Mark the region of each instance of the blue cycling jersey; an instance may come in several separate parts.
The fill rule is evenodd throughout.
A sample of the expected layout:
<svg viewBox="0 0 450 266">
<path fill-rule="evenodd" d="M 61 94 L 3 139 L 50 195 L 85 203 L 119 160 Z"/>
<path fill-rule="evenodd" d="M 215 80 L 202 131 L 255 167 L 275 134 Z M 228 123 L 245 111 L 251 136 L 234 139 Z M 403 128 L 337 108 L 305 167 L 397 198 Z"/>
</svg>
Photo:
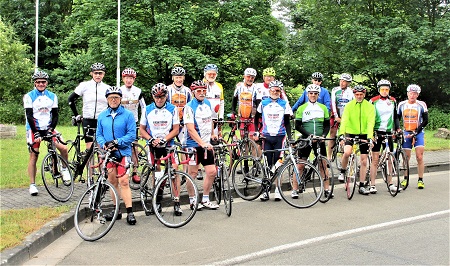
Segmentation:
<svg viewBox="0 0 450 266">
<path fill-rule="evenodd" d="M 211 136 L 212 132 L 212 119 L 213 113 L 210 102 L 206 99 L 202 101 L 199 101 L 195 98 L 185 105 L 183 117 L 185 125 L 191 123 L 195 125 L 195 129 L 201 138 L 205 143 L 210 143 Z M 199 145 L 188 133 L 187 142 L 187 147 L 199 147 Z"/>
<path fill-rule="evenodd" d="M 42 92 L 35 88 L 28 93 L 24 95 L 23 100 L 25 109 L 30 108 L 33 110 L 33 121 L 26 121 L 26 130 L 31 130 L 29 123 L 34 123 L 37 130 L 47 130 L 51 123 L 52 119 L 51 110 L 54 108 L 58 108 L 58 103 L 57 96 L 51 92 L 46 89 Z"/>
</svg>

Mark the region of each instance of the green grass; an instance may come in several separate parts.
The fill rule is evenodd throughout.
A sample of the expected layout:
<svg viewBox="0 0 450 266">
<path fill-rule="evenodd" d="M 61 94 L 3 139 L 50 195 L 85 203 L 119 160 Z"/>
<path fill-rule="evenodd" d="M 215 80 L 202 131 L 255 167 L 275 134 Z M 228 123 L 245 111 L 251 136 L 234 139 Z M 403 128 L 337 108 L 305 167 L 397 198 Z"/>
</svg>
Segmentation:
<svg viewBox="0 0 450 266">
<path fill-rule="evenodd" d="M 0 188 L 8 188 L 29 187 L 29 178 L 27 172 L 27 167 L 29 156 L 25 138 L 25 128 L 22 124 L 17 127 L 17 137 L 13 139 L 0 139 Z M 426 131 L 426 151 L 435 150 L 450 149 L 450 140 L 447 140 L 433 137 L 433 134 L 438 131 Z M 58 131 L 63 134 L 63 140 L 74 139 L 76 135 L 76 127 L 66 126 L 57 127 Z M 36 182 L 38 185 L 42 185 L 42 180 L 40 174 L 40 168 L 42 159 L 46 153 L 45 146 L 41 146 L 41 153 L 37 164 L 38 172 L 37 170 Z"/>
</svg>

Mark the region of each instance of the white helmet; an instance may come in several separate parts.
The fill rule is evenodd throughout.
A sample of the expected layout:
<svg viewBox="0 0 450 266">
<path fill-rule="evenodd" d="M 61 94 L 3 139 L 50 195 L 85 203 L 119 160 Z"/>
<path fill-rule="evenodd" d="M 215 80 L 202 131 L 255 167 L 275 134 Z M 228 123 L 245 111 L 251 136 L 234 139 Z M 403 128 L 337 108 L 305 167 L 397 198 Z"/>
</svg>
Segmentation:
<svg viewBox="0 0 450 266">
<path fill-rule="evenodd" d="M 339 79 L 342 80 L 349 81 L 347 82 L 352 82 L 352 77 L 351 75 L 347 73 L 342 73 L 344 74 L 341 74 Z"/>
<path fill-rule="evenodd" d="M 247 68 L 246 70 L 245 68 L 244 74 L 245 76 L 249 75 L 250 76 L 255 76 L 257 75 L 257 71 L 255 69 L 251 68 Z"/>
<path fill-rule="evenodd" d="M 416 93 L 420 94 L 421 90 L 420 86 L 415 84 L 412 84 L 407 87 L 407 92 L 418 92 Z"/>
<path fill-rule="evenodd" d="M 319 94 L 320 90 L 320 86 L 319 85 L 311 84 L 307 86 L 306 91 L 309 92 L 318 92 Z"/>
</svg>

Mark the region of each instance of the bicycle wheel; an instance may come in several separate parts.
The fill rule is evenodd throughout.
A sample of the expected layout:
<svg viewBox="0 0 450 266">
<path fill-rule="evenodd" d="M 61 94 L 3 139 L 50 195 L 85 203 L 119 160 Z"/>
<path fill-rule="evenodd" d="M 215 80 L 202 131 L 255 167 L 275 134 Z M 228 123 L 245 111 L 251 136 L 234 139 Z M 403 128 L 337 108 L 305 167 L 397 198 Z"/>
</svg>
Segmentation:
<svg viewBox="0 0 450 266">
<path fill-rule="evenodd" d="M 401 183 L 401 186 L 403 190 L 406 190 L 409 184 L 409 163 L 407 159 L 406 154 L 404 150 L 398 150 L 396 154 L 396 158 L 398 162 L 398 168 L 399 176 L 404 178 L 403 179 Z"/>
<path fill-rule="evenodd" d="M 144 167 L 148 162 L 148 157 L 147 152 L 143 146 L 138 143 L 132 143 L 132 162 L 133 162 L 131 174 L 129 176 L 129 185 L 131 189 L 136 190 L 140 189 L 140 181 L 142 177 L 142 171 Z"/>
<path fill-rule="evenodd" d="M 232 173 L 232 184 L 236 192 L 242 199 L 247 200 L 253 200 L 257 198 L 262 192 L 262 180 L 264 176 L 262 164 L 256 159 L 251 156 L 243 156 L 234 163 Z"/>
<path fill-rule="evenodd" d="M 79 174 L 81 177 L 81 174 L 77 173 L 77 170 L 78 166 L 82 160 L 81 155 L 79 149 L 74 141 L 70 140 L 67 141 L 68 153 L 68 162 L 70 166 L 70 168 L 72 172 L 73 179 L 76 179 Z M 81 182 L 85 181 L 84 179 L 80 179 Z"/>
<path fill-rule="evenodd" d="M 213 193 L 214 199 L 217 203 L 218 204 L 222 203 L 221 202 L 222 194 L 221 188 L 222 188 L 220 175 L 222 175 L 222 173 L 217 173 L 217 176 L 216 176 L 214 181 L 212 185 L 213 189 Z"/>
<path fill-rule="evenodd" d="M 260 153 L 259 148 L 255 141 L 254 141 L 250 139 L 246 138 L 242 140 L 242 141 L 239 145 L 240 152 L 240 156 L 251 156 L 255 158 L 260 158 Z"/>
<path fill-rule="evenodd" d="M 95 147 L 90 155 L 85 167 L 87 180 L 87 186 L 89 187 L 97 182 L 97 181 L 101 174 L 101 163 L 103 156 L 103 151 L 98 148 L 99 147 Z M 95 145 L 94 143 L 91 145 Z"/>
<path fill-rule="evenodd" d="M 385 180 L 389 193 L 394 197 L 398 194 L 400 187 L 400 177 L 398 169 L 399 169 L 398 165 L 398 161 L 392 153 L 389 153 L 386 158 L 386 162 L 383 169 L 382 168 L 383 179 Z"/>
<path fill-rule="evenodd" d="M 341 149 L 339 145 L 340 145 L 337 139 L 335 142 L 335 146 L 332 151 L 332 155 L 331 162 L 333 162 L 337 170 L 341 169 L 341 166 L 343 152 L 342 154 L 339 149 Z M 336 174 L 339 175 L 339 171 L 338 170 Z"/>
<path fill-rule="evenodd" d="M 119 212 L 119 197 L 117 192 L 113 185 L 107 181 L 105 181 L 101 184 L 97 183 L 89 187 L 82 195 L 76 206 L 74 220 L 75 227 L 78 234 L 81 238 L 87 241 L 95 241 L 103 237 L 110 231 L 116 220 Z M 109 222 L 104 216 L 108 214 L 113 214 L 112 218 Z"/>
<path fill-rule="evenodd" d="M 65 159 L 61 155 L 57 154 L 53 154 L 49 153 L 44 158 L 42 162 L 41 169 L 41 173 L 43 182 L 46 189 L 52 198 L 56 200 L 61 202 L 65 202 L 69 200 L 73 193 L 74 189 L 74 184 L 72 174 L 69 165 Z M 69 172 L 70 176 L 70 180 L 66 181 L 63 180 L 62 170 L 65 169 Z"/>
<path fill-rule="evenodd" d="M 224 168 L 221 168 L 222 174 L 222 185 L 221 190 L 223 193 L 223 199 L 225 207 L 226 214 L 231 217 L 232 209 L 232 189 L 231 184 L 230 177 L 228 173 L 229 172 L 226 165 L 224 165 Z"/>
<path fill-rule="evenodd" d="M 322 160 L 322 164 L 318 163 L 315 166 L 319 172 L 323 180 L 324 184 L 324 192 L 320 198 L 321 203 L 325 203 L 332 198 L 334 189 L 334 175 L 332 163 L 325 157 L 319 156 L 320 160 Z M 319 160 L 316 161 L 319 162 Z"/>
<path fill-rule="evenodd" d="M 354 154 L 352 154 L 349 160 L 346 173 L 345 176 L 345 189 L 347 193 L 347 196 L 348 200 L 351 200 L 354 194 L 356 188 L 356 184 L 358 177 L 358 168 L 357 159 Z"/>
<path fill-rule="evenodd" d="M 295 164 L 293 162 L 289 162 L 283 166 L 277 177 L 277 185 L 280 191 L 281 196 L 286 203 L 296 208 L 307 208 L 312 206 L 318 202 L 323 192 L 323 180 L 315 167 L 307 161 L 300 161 Z M 298 190 L 294 188 L 298 186 Z M 303 168 L 303 170 L 298 169 Z M 299 165 L 303 166 L 299 167 Z"/>
<path fill-rule="evenodd" d="M 154 168 L 148 162 L 142 169 L 141 175 L 140 190 L 140 198 L 143 209 L 146 215 L 148 216 L 155 213 L 154 212 L 152 206 L 152 201 L 154 189 Z"/>
<path fill-rule="evenodd" d="M 197 210 L 199 195 L 198 189 L 191 176 L 183 172 L 178 171 L 174 171 L 172 180 L 169 180 L 169 176 L 166 174 L 158 181 L 155 187 L 155 194 L 161 193 L 160 196 L 154 196 L 152 200 L 152 205 L 154 210 L 158 209 L 157 205 L 160 204 L 161 208 L 161 212 L 157 211 L 154 213 L 159 221 L 166 226 L 172 228 L 177 228 L 186 225 L 194 216 Z M 175 205 L 179 205 L 179 212 L 175 212 Z M 177 179 L 180 179 L 180 185 L 177 185 Z"/>
</svg>

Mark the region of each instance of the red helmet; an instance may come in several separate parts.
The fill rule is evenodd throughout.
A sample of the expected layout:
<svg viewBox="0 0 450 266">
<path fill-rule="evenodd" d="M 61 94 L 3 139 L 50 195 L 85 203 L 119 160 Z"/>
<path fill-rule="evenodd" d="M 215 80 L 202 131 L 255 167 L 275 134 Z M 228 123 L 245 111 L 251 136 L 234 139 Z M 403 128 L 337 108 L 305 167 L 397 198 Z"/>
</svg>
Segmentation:
<svg viewBox="0 0 450 266">
<path fill-rule="evenodd" d="M 127 76 L 131 77 L 136 78 L 136 71 L 131 68 L 127 68 L 123 70 L 122 73 L 122 77 L 127 77 Z"/>
<path fill-rule="evenodd" d="M 201 80 L 196 80 L 198 81 L 194 81 L 191 85 L 190 88 L 193 92 L 194 91 L 197 89 L 203 88 L 206 89 L 207 87 L 206 83 L 205 83 Z"/>
</svg>

